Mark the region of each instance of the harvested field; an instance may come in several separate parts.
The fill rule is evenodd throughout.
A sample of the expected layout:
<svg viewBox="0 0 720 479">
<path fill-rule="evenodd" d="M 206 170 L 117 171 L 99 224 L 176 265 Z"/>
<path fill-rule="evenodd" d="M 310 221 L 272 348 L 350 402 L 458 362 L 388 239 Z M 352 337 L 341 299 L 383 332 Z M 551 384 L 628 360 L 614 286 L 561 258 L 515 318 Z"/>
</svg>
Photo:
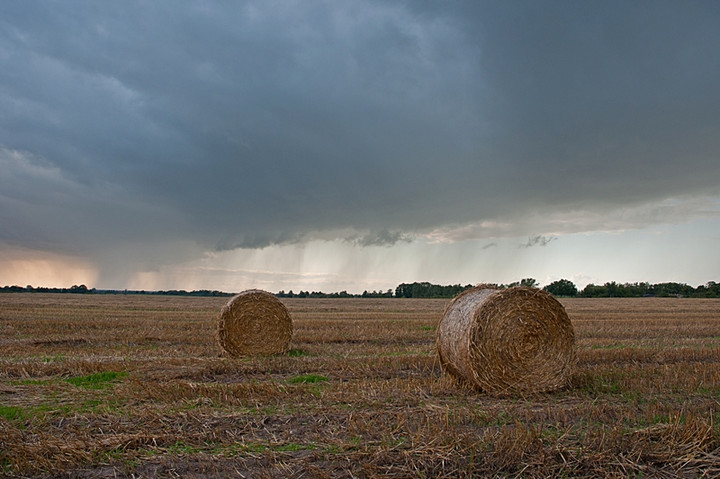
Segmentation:
<svg viewBox="0 0 720 479">
<path fill-rule="evenodd" d="M 435 352 L 435 330 L 448 300 L 411 299 L 283 299 L 293 319 L 294 333 L 290 352 L 282 356 L 230 358 L 222 355 L 215 340 L 218 312 L 228 298 L 13 293 L 0 295 L 0 475 L 12 477 L 474 477 L 717 477 L 720 473 L 720 300 L 662 298 L 561 300 L 574 326 L 578 361 L 567 388 L 550 393 L 498 398 L 458 388 L 441 370 Z"/>
</svg>

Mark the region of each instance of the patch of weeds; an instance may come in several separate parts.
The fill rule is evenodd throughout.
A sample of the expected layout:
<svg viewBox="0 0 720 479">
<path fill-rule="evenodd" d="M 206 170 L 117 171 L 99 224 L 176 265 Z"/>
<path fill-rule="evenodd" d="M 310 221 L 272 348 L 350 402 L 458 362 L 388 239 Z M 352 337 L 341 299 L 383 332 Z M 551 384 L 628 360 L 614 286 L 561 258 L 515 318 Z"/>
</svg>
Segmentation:
<svg viewBox="0 0 720 479">
<path fill-rule="evenodd" d="M 421 326 L 420 329 L 424 331 L 434 331 L 436 330 L 436 326 Z"/>
<path fill-rule="evenodd" d="M 119 401 L 115 400 L 97 399 L 87 399 L 77 408 L 78 412 L 85 413 L 117 413 L 121 411 L 121 407 Z"/>
<path fill-rule="evenodd" d="M 313 356 L 310 353 L 301 349 L 292 349 L 287 352 L 288 357 L 302 357 Z"/>
<path fill-rule="evenodd" d="M 126 456 L 128 450 L 124 447 L 120 446 L 106 451 L 102 451 L 97 454 L 96 457 L 98 461 L 102 462 L 111 463 L 109 462 L 121 463 L 124 470 L 129 472 L 141 465 L 141 460 L 137 457 L 134 458 Z M 150 456 L 152 455 L 150 450 L 140 448 L 137 452 Z"/>
<path fill-rule="evenodd" d="M 15 406 L 8 406 L 0 405 L 0 416 L 9 421 L 19 420 L 23 420 L 29 415 L 23 408 Z"/>
<path fill-rule="evenodd" d="M 231 444 L 226 446 L 218 444 L 211 450 L 212 454 L 217 455 L 221 455 L 225 457 L 232 457 L 237 456 L 240 452 L 240 448 L 238 444 Z"/>
<path fill-rule="evenodd" d="M 623 389 L 619 382 L 612 380 L 606 380 L 600 382 L 600 388 L 599 392 L 603 393 L 614 394 L 623 394 Z"/>
<path fill-rule="evenodd" d="M 12 464 L 8 458 L 3 457 L 0 461 L 0 471 L 4 474 L 8 475 L 9 476 L 12 471 Z"/>
<path fill-rule="evenodd" d="M 25 379 L 18 381 L 19 384 L 24 385 L 46 385 L 50 384 L 50 380 L 36 379 Z"/>
<path fill-rule="evenodd" d="M 505 426 L 510 424 L 514 424 L 515 421 L 512 416 L 508 413 L 504 411 L 500 411 L 497 415 L 494 421 L 494 425 L 499 426 Z"/>
<path fill-rule="evenodd" d="M 712 397 L 720 395 L 720 388 L 716 387 L 713 387 L 705 385 L 699 385 L 696 390 L 698 394 L 705 396 L 712 396 Z"/>
<path fill-rule="evenodd" d="M 620 350 L 629 348 L 630 346 L 626 344 L 614 343 L 613 344 L 603 345 L 592 345 L 589 349 L 596 350 Z"/>
<path fill-rule="evenodd" d="M 87 409 L 89 411 L 95 411 L 97 408 L 105 403 L 105 401 L 98 399 L 89 399 L 91 400 L 86 400 L 83 405 L 83 407 Z"/>
<path fill-rule="evenodd" d="M 305 450 L 314 450 L 318 447 L 312 443 L 308 444 L 289 443 L 285 444 L 279 445 L 273 448 L 275 449 L 273 450 L 285 452 L 289 452 Z"/>
<path fill-rule="evenodd" d="M 22 411 L 21 415 L 18 419 L 23 420 L 32 419 L 33 422 L 40 423 L 46 421 L 49 416 L 54 415 L 68 416 L 78 411 L 70 404 L 45 403 L 34 406 Z"/>
<path fill-rule="evenodd" d="M 482 411 L 478 411 L 475 415 L 474 419 L 475 423 L 479 426 L 488 426 L 492 424 L 492 421 L 490 417 L 486 412 Z"/>
<path fill-rule="evenodd" d="M 269 450 L 269 448 L 267 445 L 259 443 L 246 443 L 241 445 L 240 449 L 244 452 L 251 453 L 263 453 Z"/>
<path fill-rule="evenodd" d="M 52 356 L 44 356 L 40 358 L 41 362 L 45 363 L 58 362 L 63 362 L 66 360 L 66 356 L 61 353 L 59 353 Z"/>
<path fill-rule="evenodd" d="M 506 426 L 510 424 L 515 424 L 516 422 L 515 418 L 509 413 L 505 411 L 498 411 L 498 413 L 494 415 L 482 410 L 477 410 L 472 421 L 479 426 L 495 426 L 499 427 Z M 448 421 L 455 421 L 455 414 L 451 409 L 447 414 Z"/>
<path fill-rule="evenodd" d="M 623 392 L 621 385 L 617 381 L 605 378 L 595 378 L 594 380 L 582 385 L 582 390 L 588 394 L 595 396 L 601 394 L 622 394 Z"/>
<path fill-rule="evenodd" d="M 311 394 L 317 398 L 320 398 L 322 395 L 322 388 L 324 384 L 319 383 L 308 387 L 308 390 Z"/>
<path fill-rule="evenodd" d="M 586 394 L 594 396 L 600 394 L 623 394 L 623 388 L 617 378 L 605 377 L 601 377 L 586 373 L 576 374 L 571 377 L 571 388 L 579 390 Z"/>
<path fill-rule="evenodd" d="M 546 425 L 541 428 L 540 432 L 540 436 L 545 439 L 551 440 L 555 444 L 560 436 L 561 437 L 565 432 L 552 425 Z"/>
<path fill-rule="evenodd" d="M 273 405 L 267 405 L 259 409 L 259 412 L 264 415 L 269 416 L 274 416 L 278 414 L 279 410 L 277 406 Z"/>
<path fill-rule="evenodd" d="M 287 380 L 290 383 L 294 384 L 298 384 L 303 383 L 303 384 L 314 383 L 326 382 L 330 379 L 324 375 L 312 374 L 308 374 L 304 375 L 300 375 L 292 377 Z"/>
<path fill-rule="evenodd" d="M 356 435 L 351 437 L 348 442 L 349 442 L 349 449 L 354 450 L 358 450 L 362 445 L 366 443 L 365 439 L 361 436 L 360 435 Z M 334 446 L 341 450 L 337 452 L 342 452 L 343 448 L 339 446 Z M 328 448 L 333 447 L 333 446 L 327 446 Z"/>
<path fill-rule="evenodd" d="M 290 443 L 280 444 L 250 443 L 246 443 L 237 445 L 235 444 L 230 447 L 225 447 L 214 452 L 220 452 L 226 456 L 233 456 L 242 452 L 258 454 L 259 453 L 264 453 L 268 451 L 283 452 L 291 452 L 309 450 L 315 450 L 319 447 L 316 443 L 312 442 L 308 444 L 304 444 L 291 442 Z"/>
<path fill-rule="evenodd" d="M 668 424 L 680 424 L 684 425 L 687 424 L 688 416 L 687 414 L 679 413 L 675 413 L 673 414 L 668 414 Z"/>
<path fill-rule="evenodd" d="M 639 405 L 643 405 L 646 401 L 645 398 L 642 394 L 637 391 L 631 390 L 627 390 L 622 393 L 624 398 Z"/>
<path fill-rule="evenodd" d="M 406 437 L 404 436 L 399 436 L 397 437 L 391 437 L 384 440 L 383 443 L 388 446 L 392 449 L 399 448 L 405 445 L 408 441 Z"/>
<path fill-rule="evenodd" d="M 172 445 L 167 448 L 167 451 L 172 454 L 178 454 L 176 455 L 185 454 L 195 454 L 203 451 L 202 449 L 186 444 L 182 441 L 178 441 Z"/>
<path fill-rule="evenodd" d="M 657 414 L 652 417 L 651 424 L 655 425 L 662 424 L 668 424 L 671 422 L 671 418 L 670 414 L 666 413 L 664 414 Z"/>
<path fill-rule="evenodd" d="M 478 410 L 475 414 L 474 420 L 477 425 L 482 426 L 497 426 L 499 427 L 515 423 L 514 419 L 510 414 L 505 411 L 500 411 L 494 416 L 484 411 Z M 453 411 L 448 411 L 448 418 L 449 420 L 453 419 L 454 415 Z"/>
<path fill-rule="evenodd" d="M 67 378 L 66 381 L 76 386 L 91 389 L 102 389 L 107 387 L 114 382 L 128 376 L 127 372 L 106 371 L 103 372 L 82 376 Z"/>
</svg>

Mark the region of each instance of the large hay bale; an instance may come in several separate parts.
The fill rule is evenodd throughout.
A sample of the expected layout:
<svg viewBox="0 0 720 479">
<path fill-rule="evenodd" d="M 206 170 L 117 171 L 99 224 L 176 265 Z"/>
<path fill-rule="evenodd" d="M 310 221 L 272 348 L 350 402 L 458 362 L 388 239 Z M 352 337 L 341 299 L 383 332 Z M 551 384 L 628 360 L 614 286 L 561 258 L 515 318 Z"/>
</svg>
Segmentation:
<svg viewBox="0 0 720 479">
<path fill-rule="evenodd" d="M 462 292 L 452 300 L 446 308 L 437 330 L 436 344 L 442 368 L 454 378 L 486 392 L 497 394 L 531 393 L 555 390 L 565 385 L 575 361 L 574 331 L 564 308 L 551 294 L 541 290 L 525 287 L 517 287 L 501 290 L 483 285 Z"/>
<path fill-rule="evenodd" d="M 286 352 L 289 348 L 293 330 L 292 320 L 287 309 L 282 302 L 270 293 L 261 290 L 251 289 L 238 294 L 231 298 L 221 309 L 218 331 L 219 343 L 224 350 L 232 356 L 277 354 Z"/>
</svg>

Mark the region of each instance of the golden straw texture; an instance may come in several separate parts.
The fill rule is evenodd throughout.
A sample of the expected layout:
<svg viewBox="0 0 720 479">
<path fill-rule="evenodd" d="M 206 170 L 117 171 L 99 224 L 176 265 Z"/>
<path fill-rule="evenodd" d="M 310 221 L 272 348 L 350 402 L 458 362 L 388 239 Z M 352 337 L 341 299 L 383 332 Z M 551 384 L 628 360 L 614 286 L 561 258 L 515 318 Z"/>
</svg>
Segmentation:
<svg viewBox="0 0 720 479">
<path fill-rule="evenodd" d="M 220 345 L 226 352 L 232 356 L 278 354 L 286 352 L 289 348 L 293 330 L 292 320 L 287 309 L 282 302 L 270 293 L 260 290 L 254 289 L 245 291 L 231 298 L 221 309 L 218 331 L 218 337 Z"/>
<path fill-rule="evenodd" d="M 575 362 L 575 348 L 573 327 L 563 306 L 550 294 L 542 290 L 525 287 L 517 287 L 501 290 L 481 285 L 458 294 L 449 304 L 438 327 L 436 343 L 441 365 L 446 372 L 459 381 L 489 393 L 500 394 L 530 393 L 554 390 L 565 386 Z"/>
</svg>

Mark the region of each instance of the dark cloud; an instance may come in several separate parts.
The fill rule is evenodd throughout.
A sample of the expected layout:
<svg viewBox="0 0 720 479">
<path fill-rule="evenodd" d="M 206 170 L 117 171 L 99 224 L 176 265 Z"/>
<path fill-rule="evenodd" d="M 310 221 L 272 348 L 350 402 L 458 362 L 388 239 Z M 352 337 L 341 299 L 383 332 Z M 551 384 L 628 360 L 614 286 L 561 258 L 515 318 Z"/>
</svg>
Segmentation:
<svg viewBox="0 0 720 479">
<path fill-rule="evenodd" d="M 412 237 L 401 232 L 392 232 L 385 229 L 382 230 L 362 235 L 354 235 L 345 239 L 352 244 L 365 247 L 370 246 L 391 246 L 400 243 L 409 243 L 412 241 Z"/>
<path fill-rule="evenodd" d="M 0 160 L 3 166 L 0 241 L 39 248 L 106 255 L 109 248 L 163 243 L 169 238 L 193 243 L 198 250 L 252 248 L 317 239 L 334 231 L 348 231 L 358 246 L 384 245 L 406 240 L 410 234 L 468 222 L 499 221 L 519 224 L 545 210 L 601 213 L 621 207 L 659 202 L 667 198 L 717 195 L 720 171 L 715 165 L 720 151 L 720 56 L 719 3 L 709 2 L 647 4 L 635 2 L 382 2 L 378 1 L 198 3 L 65 1 L 50 8 L 42 2 L 24 1 L 0 5 Z"/>
<path fill-rule="evenodd" d="M 545 246 L 551 242 L 557 239 L 557 237 L 548 237 L 541 235 L 537 235 L 528 237 L 528 241 L 520 247 L 524 248 L 530 248 L 536 246 Z"/>
</svg>

